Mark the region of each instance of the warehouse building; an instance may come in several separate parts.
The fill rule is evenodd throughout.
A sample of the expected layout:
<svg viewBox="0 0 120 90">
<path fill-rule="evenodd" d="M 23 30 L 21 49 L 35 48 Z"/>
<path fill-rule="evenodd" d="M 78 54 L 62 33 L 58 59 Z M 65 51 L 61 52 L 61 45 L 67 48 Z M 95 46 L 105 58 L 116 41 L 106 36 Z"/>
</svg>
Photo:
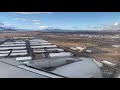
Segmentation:
<svg viewBox="0 0 120 90">
<path fill-rule="evenodd" d="M 15 60 L 22 61 L 21 57 L 22 58 L 23 56 L 23 61 L 26 60 L 27 60 L 27 58 L 32 60 L 45 58 L 52 57 L 50 58 L 54 57 L 52 58 L 57 57 L 66 57 L 71 56 L 73 55 L 69 52 L 65 52 L 64 49 L 60 48 L 59 49 L 57 45 L 53 45 L 53 44 L 47 41 L 42 39 L 38 39 L 34 37 L 16 37 L 13 39 L 2 41 L 2 43 L 0 45 L 0 58 L 20 58 L 20 60 L 18 59 Z"/>
<path fill-rule="evenodd" d="M 103 77 L 101 69 L 100 68 L 104 65 L 102 64 L 107 64 L 111 65 L 112 64 L 105 61 L 101 63 L 95 61 L 94 59 L 90 58 L 75 57 L 72 53 L 67 51 L 62 48 L 59 48 L 58 46 L 51 43 L 45 40 L 36 38 L 34 37 L 16 37 L 13 39 L 9 40 L 5 40 L 0 43 L 0 77 L 7 78 L 101 78 Z M 70 49 L 79 50 L 83 51 L 81 50 L 87 49 L 84 47 L 77 47 L 75 48 L 73 47 Z"/>
</svg>

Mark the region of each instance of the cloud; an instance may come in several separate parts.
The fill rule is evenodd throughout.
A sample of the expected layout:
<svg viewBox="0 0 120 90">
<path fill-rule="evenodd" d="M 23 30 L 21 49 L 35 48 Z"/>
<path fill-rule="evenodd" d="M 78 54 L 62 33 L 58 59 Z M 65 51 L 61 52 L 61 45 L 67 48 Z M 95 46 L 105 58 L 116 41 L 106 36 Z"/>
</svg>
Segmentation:
<svg viewBox="0 0 120 90">
<path fill-rule="evenodd" d="M 114 26 L 118 26 L 119 24 L 120 23 L 116 22 L 115 21 Z"/>
<path fill-rule="evenodd" d="M 110 25 L 108 25 L 103 29 L 109 29 L 116 30 L 120 29 L 120 23 L 118 22 L 116 22 Z"/>
<path fill-rule="evenodd" d="M 60 29 L 58 27 L 48 26 L 38 26 L 38 29 L 42 29 L 40 30 L 45 29 Z"/>
<path fill-rule="evenodd" d="M 31 20 L 34 22 L 39 22 L 41 20 Z"/>
<path fill-rule="evenodd" d="M 41 23 L 36 23 L 38 22 L 34 23 L 34 24 L 39 25 Z"/>
<path fill-rule="evenodd" d="M 40 24 L 40 20 L 32 20 L 33 23 L 37 25 L 39 25 Z"/>
<path fill-rule="evenodd" d="M 11 29 L 15 28 L 15 25 L 13 24 L 9 24 L 1 23 L 0 21 L 0 29 Z"/>
<path fill-rule="evenodd" d="M 13 12 L 11 13 L 20 14 L 52 14 L 54 12 Z"/>
<path fill-rule="evenodd" d="M 89 29 L 92 29 L 97 30 L 95 29 L 103 30 L 107 30 L 111 29 L 112 30 L 116 30 L 120 29 L 120 23 L 119 22 L 115 22 L 111 24 L 104 24 L 100 26 L 88 26 Z"/>
<path fill-rule="evenodd" d="M 51 26 L 38 26 L 38 29 L 47 29 L 51 28 Z"/>
<path fill-rule="evenodd" d="M 60 29 L 62 28 L 50 26 L 38 26 L 37 28 L 41 30 L 48 29 Z"/>
<path fill-rule="evenodd" d="M 16 20 L 27 21 L 27 19 L 21 18 L 14 18 L 14 20 Z"/>
</svg>

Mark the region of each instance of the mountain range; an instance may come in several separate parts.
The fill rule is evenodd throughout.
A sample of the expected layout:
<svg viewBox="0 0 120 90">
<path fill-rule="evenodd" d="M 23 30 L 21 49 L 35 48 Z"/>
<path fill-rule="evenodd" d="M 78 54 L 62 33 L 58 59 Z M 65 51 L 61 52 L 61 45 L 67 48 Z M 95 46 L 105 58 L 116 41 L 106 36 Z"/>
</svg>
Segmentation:
<svg viewBox="0 0 120 90">
<path fill-rule="evenodd" d="M 99 33 L 118 33 L 119 32 L 120 34 L 120 30 L 111 30 L 113 29 L 106 30 L 96 31 L 98 30 L 94 31 L 96 30 L 73 30 L 59 29 L 49 29 L 37 30 L 23 29 L 19 29 L 9 28 L 1 27 L 0 25 L 0 31 L 36 31 L 47 32 L 60 33 L 84 33 L 82 34 L 87 33 L 91 34 L 90 33 L 94 34 Z"/>
</svg>

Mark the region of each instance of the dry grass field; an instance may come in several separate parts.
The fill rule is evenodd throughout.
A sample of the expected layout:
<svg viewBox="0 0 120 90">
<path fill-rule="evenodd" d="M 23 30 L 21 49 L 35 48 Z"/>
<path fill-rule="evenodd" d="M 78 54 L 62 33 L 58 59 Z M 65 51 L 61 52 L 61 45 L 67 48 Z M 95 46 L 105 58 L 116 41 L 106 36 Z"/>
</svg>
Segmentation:
<svg viewBox="0 0 120 90">
<path fill-rule="evenodd" d="M 98 53 L 86 54 L 87 57 L 87 55 L 89 56 L 96 59 L 97 60 L 108 60 L 114 62 L 120 61 L 120 48 L 115 48 L 111 46 L 114 43 L 120 43 L 120 42 L 117 42 L 120 40 L 112 40 L 108 38 L 101 39 L 97 38 L 98 39 L 94 38 L 81 38 L 79 34 L 70 34 L 66 33 L 68 34 L 60 33 L 61 34 L 57 33 L 49 33 L 33 32 L 14 32 L 10 33 L 4 32 L 5 33 L 0 33 L 0 39 L 7 38 L 11 38 L 19 36 L 34 36 L 40 38 L 42 38 L 49 41 L 50 42 L 64 48 L 77 47 L 86 47 L 90 48 L 89 47 L 98 49 L 99 50 L 103 50 L 107 52 L 108 53 Z M 77 54 L 81 55 L 83 54 L 79 53 Z"/>
<path fill-rule="evenodd" d="M 45 39 L 52 43 L 62 47 L 64 48 L 65 47 L 69 48 L 72 47 L 78 47 L 76 46 L 80 47 L 78 46 L 83 47 L 92 47 L 97 49 L 106 51 L 108 53 L 103 53 L 85 54 L 88 55 L 93 58 L 95 58 L 95 59 L 100 61 L 103 60 L 108 60 L 114 62 L 114 63 L 119 62 L 120 62 L 120 48 L 115 48 L 111 46 L 113 43 L 109 38 L 103 39 L 105 40 L 101 39 L 87 38 L 82 38 L 78 35 L 75 36 L 74 34 L 72 35 L 60 35 L 56 34 L 52 35 L 51 34 L 49 35 L 45 35 L 47 36 L 43 38 Z M 116 42 L 114 39 L 114 42 L 118 43 L 117 39 Z M 99 46 L 99 44 L 102 45 L 104 46 Z M 80 52 L 79 54 L 81 54 Z M 110 42 L 107 42 L 108 41 Z"/>
</svg>

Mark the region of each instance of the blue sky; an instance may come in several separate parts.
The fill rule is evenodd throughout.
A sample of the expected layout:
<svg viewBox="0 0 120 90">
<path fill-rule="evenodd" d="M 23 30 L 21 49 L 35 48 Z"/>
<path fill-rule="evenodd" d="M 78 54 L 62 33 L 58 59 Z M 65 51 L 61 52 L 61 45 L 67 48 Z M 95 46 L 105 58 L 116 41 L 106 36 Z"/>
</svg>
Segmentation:
<svg viewBox="0 0 120 90">
<path fill-rule="evenodd" d="M 40 29 L 38 30 L 49 28 L 53 28 L 68 29 L 73 30 L 71 29 L 82 30 L 96 30 L 109 29 L 115 29 L 113 28 L 119 29 L 120 27 L 120 23 L 119 25 L 120 19 L 120 12 L 0 12 L 0 23 L 3 23 L 5 26 L 18 28 L 23 29 L 34 29 L 32 30 Z"/>
</svg>

